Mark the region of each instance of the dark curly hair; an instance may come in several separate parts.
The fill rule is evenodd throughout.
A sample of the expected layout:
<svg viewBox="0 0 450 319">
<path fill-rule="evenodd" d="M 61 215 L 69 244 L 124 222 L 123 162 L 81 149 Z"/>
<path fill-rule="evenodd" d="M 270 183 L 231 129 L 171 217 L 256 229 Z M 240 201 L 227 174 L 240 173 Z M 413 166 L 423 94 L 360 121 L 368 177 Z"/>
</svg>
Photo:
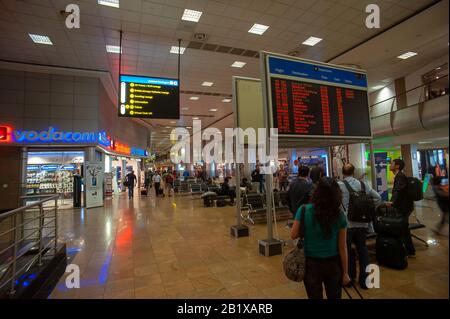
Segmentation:
<svg viewBox="0 0 450 319">
<path fill-rule="evenodd" d="M 314 205 L 314 215 L 315 219 L 320 225 L 327 239 L 331 237 L 332 226 L 337 222 L 341 213 L 342 197 L 342 192 L 336 180 L 328 177 L 322 177 L 319 181 L 313 195 L 312 201 Z"/>
</svg>

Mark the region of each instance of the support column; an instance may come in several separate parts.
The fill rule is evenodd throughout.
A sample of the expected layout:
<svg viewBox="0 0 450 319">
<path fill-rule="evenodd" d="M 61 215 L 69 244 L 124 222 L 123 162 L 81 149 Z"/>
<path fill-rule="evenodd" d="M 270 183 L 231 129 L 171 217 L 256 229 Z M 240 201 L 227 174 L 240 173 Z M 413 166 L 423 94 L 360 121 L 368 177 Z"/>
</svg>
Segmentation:
<svg viewBox="0 0 450 319">
<path fill-rule="evenodd" d="M 355 169 L 355 178 L 359 179 L 364 178 L 362 179 L 366 179 L 365 172 L 366 167 L 365 148 L 365 144 L 351 144 L 348 146 L 349 152 L 349 162 L 354 165 Z"/>
<path fill-rule="evenodd" d="M 266 194 L 266 203 L 267 225 L 267 239 L 263 240 L 259 240 L 259 253 L 267 257 L 278 255 L 282 255 L 283 242 L 277 239 L 273 238 L 273 223 L 274 219 L 273 210 L 273 204 L 272 200 L 273 192 L 273 174 L 265 174 Z"/>
<path fill-rule="evenodd" d="M 403 144 L 405 145 L 401 145 L 401 149 L 402 159 L 404 160 L 405 164 L 404 173 L 408 176 L 420 177 L 419 176 L 419 172 L 417 156 L 417 146 L 414 144 Z"/>
</svg>

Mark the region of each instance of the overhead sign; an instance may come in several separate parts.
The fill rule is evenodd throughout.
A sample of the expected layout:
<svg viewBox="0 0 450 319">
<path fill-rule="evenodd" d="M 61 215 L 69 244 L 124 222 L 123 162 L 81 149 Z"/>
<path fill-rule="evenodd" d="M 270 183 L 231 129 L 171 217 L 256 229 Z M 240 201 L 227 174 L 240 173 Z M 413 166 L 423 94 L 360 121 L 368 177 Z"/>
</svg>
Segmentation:
<svg viewBox="0 0 450 319">
<path fill-rule="evenodd" d="M 265 53 L 264 57 L 265 77 L 266 82 L 269 123 L 271 127 L 278 128 L 279 137 L 330 138 L 371 138 L 370 118 L 367 95 L 367 76 L 363 71 L 331 65 L 323 63 Z"/>
<path fill-rule="evenodd" d="M 146 77 L 142 76 L 124 75 L 120 75 L 120 82 L 119 105 L 118 112 L 120 117 L 148 118 L 161 119 L 180 119 L 179 94 L 179 81 L 175 79 L 159 78 Z"/>
</svg>

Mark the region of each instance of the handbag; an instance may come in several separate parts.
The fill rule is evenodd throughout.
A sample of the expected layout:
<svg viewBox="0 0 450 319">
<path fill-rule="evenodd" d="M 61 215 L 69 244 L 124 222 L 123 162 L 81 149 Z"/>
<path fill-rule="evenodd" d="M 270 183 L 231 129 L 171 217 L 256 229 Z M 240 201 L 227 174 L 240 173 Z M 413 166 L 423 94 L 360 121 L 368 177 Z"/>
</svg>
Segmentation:
<svg viewBox="0 0 450 319">
<path fill-rule="evenodd" d="M 297 246 L 288 253 L 284 258 L 283 263 L 283 267 L 286 277 L 291 280 L 296 282 L 300 282 L 304 280 L 305 274 L 305 263 L 304 244 L 304 240 L 302 236 L 304 237 L 304 229 L 305 227 L 304 222 L 306 210 L 304 204 L 301 207 L 300 232 L 301 236 L 297 242 Z"/>
<path fill-rule="evenodd" d="M 385 206 L 380 206 L 377 211 L 377 215 L 373 223 L 375 232 L 379 235 L 384 235 L 391 236 L 397 238 L 401 237 L 403 234 L 403 230 L 405 221 L 405 217 L 398 213 L 394 207 L 389 208 Z"/>
</svg>

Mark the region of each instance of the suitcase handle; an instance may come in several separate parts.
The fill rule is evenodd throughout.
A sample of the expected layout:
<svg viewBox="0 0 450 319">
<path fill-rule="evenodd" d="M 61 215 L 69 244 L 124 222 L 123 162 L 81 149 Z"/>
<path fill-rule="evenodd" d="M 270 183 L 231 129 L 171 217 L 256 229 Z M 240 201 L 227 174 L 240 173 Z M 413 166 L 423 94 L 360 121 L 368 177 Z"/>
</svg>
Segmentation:
<svg viewBox="0 0 450 319">
<path fill-rule="evenodd" d="M 364 299 L 362 295 L 353 282 L 350 282 L 349 285 L 345 286 L 343 286 L 343 289 L 349 298 L 349 299 L 353 299 L 350 294 L 348 290 L 346 289 L 348 288 L 352 288 L 350 287 L 354 288 L 360 299 Z"/>
</svg>

